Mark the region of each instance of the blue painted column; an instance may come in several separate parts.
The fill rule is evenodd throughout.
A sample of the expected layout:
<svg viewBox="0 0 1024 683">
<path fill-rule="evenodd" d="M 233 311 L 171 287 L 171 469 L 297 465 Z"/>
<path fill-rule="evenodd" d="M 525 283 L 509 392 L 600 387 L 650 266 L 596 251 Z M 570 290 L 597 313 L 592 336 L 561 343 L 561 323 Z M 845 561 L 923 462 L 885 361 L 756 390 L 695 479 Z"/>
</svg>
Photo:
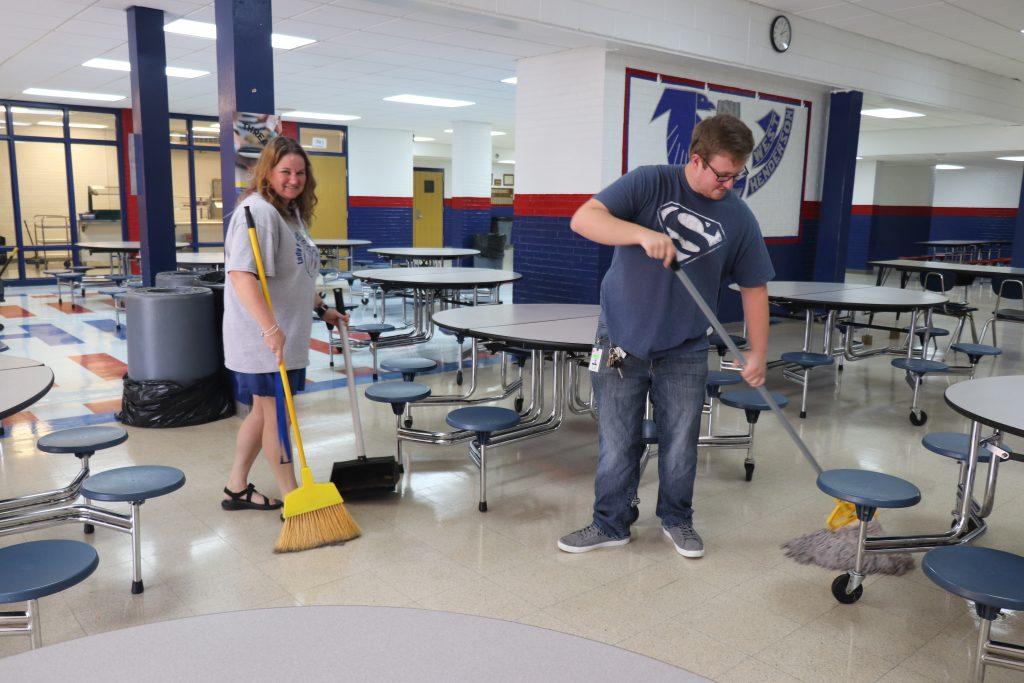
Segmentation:
<svg viewBox="0 0 1024 683">
<path fill-rule="evenodd" d="M 133 132 L 130 139 L 130 151 L 134 156 L 135 176 L 130 183 L 137 195 L 143 283 L 152 287 L 156 273 L 176 269 L 175 243 L 169 138 L 169 121 L 163 10 L 132 6 L 127 11 L 131 73 Z"/>
<path fill-rule="evenodd" d="M 1022 183 L 1017 212 L 1014 225 L 1011 259 L 1011 266 L 1020 268 L 1024 266 L 1024 179 L 1022 179 Z"/>
<path fill-rule="evenodd" d="M 856 154 L 859 138 L 860 116 L 864 94 L 856 91 L 833 93 L 830 97 L 830 102 L 821 207 L 821 215 L 814 270 L 814 281 L 843 282 L 845 278 L 846 256 L 856 164 Z"/>
<path fill-rule="evenodd" d="M 215 7 L 217 64 L 224 227 L 225 233 L 235 204 L 235 162 L 233 128 L 233 117 L 235 112 L 274 114 L 273 59 L 271 41 L 272 25 L 271 0 L 216 0 Z"/>
</svg>

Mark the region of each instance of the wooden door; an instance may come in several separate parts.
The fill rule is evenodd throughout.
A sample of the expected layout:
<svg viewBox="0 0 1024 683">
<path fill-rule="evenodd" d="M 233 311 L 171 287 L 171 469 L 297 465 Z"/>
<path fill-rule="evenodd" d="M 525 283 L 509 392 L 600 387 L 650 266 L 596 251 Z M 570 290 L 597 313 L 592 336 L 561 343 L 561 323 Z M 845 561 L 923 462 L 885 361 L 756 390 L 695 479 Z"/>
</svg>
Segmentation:
<svg viewBox="0 0 1024 683">
<path fill-rule="evenodd" d="M 312 154 L 310 159 L 317 185 L 316 189 L 317 203 L 313 219 L 309 227 L 311 236 L 315 238 L 347 238 L 347 192 L 346 157 Z"/>
<path fill-rule="evenodd" d="M 434 170 L 414 169 L 413 228 L 413 247 L 441 247 L 443 243 L 443 170 Z"/>
</svg>

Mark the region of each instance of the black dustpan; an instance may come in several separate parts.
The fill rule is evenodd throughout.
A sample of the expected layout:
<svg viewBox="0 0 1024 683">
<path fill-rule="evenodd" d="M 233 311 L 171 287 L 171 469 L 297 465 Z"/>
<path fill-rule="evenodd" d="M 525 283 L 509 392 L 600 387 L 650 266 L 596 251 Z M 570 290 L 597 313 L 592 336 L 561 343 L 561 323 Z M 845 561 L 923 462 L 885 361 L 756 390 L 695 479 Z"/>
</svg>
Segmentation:
<svg viewBox="0 0 1024 683">
<path fill-rule="evenodd" d="M 389 494 L 395 491 L 403 472 L 403 467 L 396 458 L 388 457 L 367 458 L 363 437 L 359 409 L 358 397 L 350 350 L 347 327 L 343 322 L 340 329 L 356 444 L 357 459 L 334 462 L 330 478 L 343 497 L 351 498 L 370 497 Z"/>
</svg>

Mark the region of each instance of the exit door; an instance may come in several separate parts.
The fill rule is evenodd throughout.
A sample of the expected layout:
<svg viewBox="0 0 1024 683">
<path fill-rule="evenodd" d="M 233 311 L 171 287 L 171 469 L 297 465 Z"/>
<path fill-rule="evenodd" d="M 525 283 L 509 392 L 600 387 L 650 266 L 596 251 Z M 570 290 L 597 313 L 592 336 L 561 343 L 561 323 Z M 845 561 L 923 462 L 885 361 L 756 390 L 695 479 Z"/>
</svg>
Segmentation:
<svg viewBox="0 0 1024 683">
<path fill-rule="evenodd" d="M 413 247 L 441 247 L 443 243 L 443 170 L 414 169 L 413 226 Z"/>
</svg>

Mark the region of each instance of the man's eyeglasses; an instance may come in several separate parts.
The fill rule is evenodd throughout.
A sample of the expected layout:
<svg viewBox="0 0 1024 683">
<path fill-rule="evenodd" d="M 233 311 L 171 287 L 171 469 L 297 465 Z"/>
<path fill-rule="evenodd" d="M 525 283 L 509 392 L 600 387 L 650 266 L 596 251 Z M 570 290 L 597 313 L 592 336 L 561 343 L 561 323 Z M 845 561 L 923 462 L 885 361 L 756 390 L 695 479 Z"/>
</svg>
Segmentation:
<svg viewBox="0 0 1024 683">
<path fill-rule="evenodd" d="M 701 160 L 704 164 L 715 176 L 718 183 L 725 184 L 731 181 L 737 182 L 746 178 L 748 174 L 748 170 L 745 166 L 742 171 L 736 174 L 724 174 L 719 172 L 703 157 L 698 155 Z"/>
</svg>

